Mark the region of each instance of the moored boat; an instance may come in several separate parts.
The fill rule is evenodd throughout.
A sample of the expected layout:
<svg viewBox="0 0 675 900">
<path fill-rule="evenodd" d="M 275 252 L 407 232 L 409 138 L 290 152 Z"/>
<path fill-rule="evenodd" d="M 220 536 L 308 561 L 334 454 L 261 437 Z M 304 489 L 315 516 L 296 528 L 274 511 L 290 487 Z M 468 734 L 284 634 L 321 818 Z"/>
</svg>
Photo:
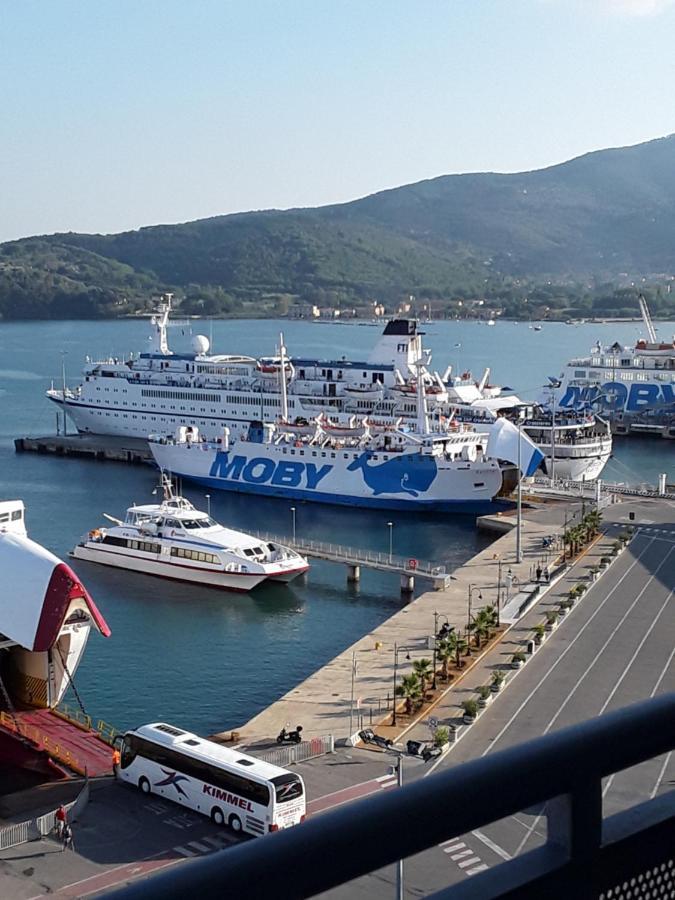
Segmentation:
<svg viewBox="0 0 675 900">
<path fill-rule="evenodd" d="M 112 527 L 100 527 L 86 533 L 70 554 L 75 558 L 151 575 L 239 592 L 250 591 L 265 581 L 289 582 L 309 568 L 307 561 L 291 549 L 221 525 L 204 512 L 198 510 L 186 499 L 173 493 L 170 479 L 163 477 L 161 484 L 164 495 L 162 503 L 128 507 L 124 521 L 106 515 L 113 523 Z M 193 447 L 199 435 L 193 431 L 187 441 L 187 429 L 182 429 L 186 446 Z"/>
</svg>

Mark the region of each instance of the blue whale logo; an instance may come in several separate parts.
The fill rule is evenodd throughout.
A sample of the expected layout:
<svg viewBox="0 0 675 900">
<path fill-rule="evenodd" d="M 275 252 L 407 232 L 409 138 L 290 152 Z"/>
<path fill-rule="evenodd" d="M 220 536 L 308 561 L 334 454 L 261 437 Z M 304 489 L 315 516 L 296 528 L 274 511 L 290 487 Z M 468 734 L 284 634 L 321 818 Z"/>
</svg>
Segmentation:
<svg viewBox="0 0 675 900">
<path fill-rule="evenodd" d="M 370 453 L 364 452 L 347 467 L 349 471 L 361 470 L 365 482 L 375 496 L 385 493 L 391 494 L 404 493 L 415 497 L 427 491 L 437 476 L 437 465 L 434 457 L 417 454 L 404 454 L 378 465 L 369 465 Z"/>
</svg>

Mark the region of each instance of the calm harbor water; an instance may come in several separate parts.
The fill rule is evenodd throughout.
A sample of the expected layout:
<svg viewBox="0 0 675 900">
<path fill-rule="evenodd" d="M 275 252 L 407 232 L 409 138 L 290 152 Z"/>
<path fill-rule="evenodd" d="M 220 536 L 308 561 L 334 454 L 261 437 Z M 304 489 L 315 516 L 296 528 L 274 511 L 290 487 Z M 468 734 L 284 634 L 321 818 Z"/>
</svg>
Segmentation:
<svg viewBox="0 0 675 900">
<path fill-rule="evenodd" d="M 250 595 L 235 595 L 133 575 L 84 563 L 75 565 L 114 631 L 109 641 L 94 635 L 75 679 L 88 710 L 121 728 L 161 718 L 204 733 L 239 725 L 400 607 L 397 578 L 365 571 L 358 591 L 346 588 L 343 568 L 317 561 L 305 582 L 260 588 Z M 147 322 L 129 320 L 114 322 L 0 323 L 0 498 L 22 497 L 27 506 L 30 535 L 64 558 L 81 534 L 100 522 L 103 511 L 119 516 L 131 502 L 149 502 L 156 479 L 152 469 L 14 453 L 12 440 L 19 435 L 54 433 L 56 413 L 43 394 L 52 380 L 59 384 L 64 358 L 70 386 L 76 384 L 85 356 L 120 356 L 145 348 Z M 433 351 L 433 367 L 480 373 L 491 364 L 493 381 L 513 387 L 524 399 L 536 398 L 548 375 L 557 375 L 566 358 L 586 352 L 596 340 L 631 343 L 638 333 L 638 324 L 569 326 L 548 324 L 538 333 L 523 324 L 500 323 L 493 328 L 470 323 L 439 322 L 428 325 L 425 342 Z M 297 504 L 297 534 L 388 550 L 391 520 L 395 553 L 436 560 L 454 568 L 487 544 L 470 518 L 420 516 Z M 214 352 L 272 354 L 282 328 L 290 354 L 365 357 L 380 333 L 376 327 L 283 321 L 194 322 L 193 332 L 212 333 Z M 664 470 L 675 481 L 673 443 L 660 439 L 618 441 L 605 476 L 618 481 L 653 481 Z M 290 504 L 280 500 L 213 494 L 212 515 L 233 526 L 291 533 Z M 169 333 L 176 350 L 187 347 L 191 330 L 179 325 Z M 186 489 L 185 494 L 204 508 L 203 493 Z M 664 323 L 660 333 L 670 334 L 675 328 Z"/>
</svg>

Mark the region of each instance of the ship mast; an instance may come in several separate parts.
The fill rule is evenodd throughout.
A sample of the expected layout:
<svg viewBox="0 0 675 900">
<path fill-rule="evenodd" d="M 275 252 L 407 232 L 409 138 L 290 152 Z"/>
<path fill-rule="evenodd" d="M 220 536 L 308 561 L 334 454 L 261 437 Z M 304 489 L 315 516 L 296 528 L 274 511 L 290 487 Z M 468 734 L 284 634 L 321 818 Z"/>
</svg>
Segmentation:
<svg viewBox="0 0 675 900">
<path fill-rule="evenodd" d="M 424 379 L 424 374 L 426 370 L 426 366 L 430 363 L 430 351 L 423 351 L 423 357 L 418 358 L 414 364 L 416 371 L 416 381 L 417 391 L 416 396 L 417 430 L 420 435 L 425 435 L 429 433 L 429 428 Z"/>
<path fill-rule="evenodd" d="M 650 342 L 657 343 L 657 337 L 645 299 L 643 295 L 639 294 L 638 300 L 642 317 Z"/>
<path fill-rule="evenodd" d="M 287 389 L 285 368 L 286 360 L 286 349 L 285 349 L 283 333 L 280 333 L 279 337 L 280 343 L 279 354 L 280 352 L 280 369 L 279 373 L 280 377 L 281 409 L 281 415 L 284 422 L 288 420 L 288 406 Z"/>
</svg>

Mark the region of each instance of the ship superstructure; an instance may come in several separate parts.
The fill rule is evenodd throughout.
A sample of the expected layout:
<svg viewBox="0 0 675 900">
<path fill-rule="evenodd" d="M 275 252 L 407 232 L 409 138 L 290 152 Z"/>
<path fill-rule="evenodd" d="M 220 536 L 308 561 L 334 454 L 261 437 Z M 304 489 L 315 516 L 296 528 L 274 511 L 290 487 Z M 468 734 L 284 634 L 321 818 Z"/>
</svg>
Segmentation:
<svg viewBox="0 0 675 900">
<path fill-rule="evenodd" d="M 422 379 L 427 407 L 438 423 L 451 420 L 459 405 L 464 422 L 473 422 L 490 431 L 495 417 L 479 409 L 487 401 L 504 400 L 503 408 L 521 404 L 517 398 L 503 396 L 501 387 L 489 384 L 489 368 L 476 380 L 469 371 L 455 373 L 449 365 L 442 374 L 430 368 L 416 320 L 396 318 L 388 322 L 367 360 L 286 357 L 282 336 L 276 356 L 209 355 L 210 343 L 204 335 L 194 336 L 191 353 L 173 353 L 167 339 L 172 298 L 167 294 L 152 320 L 148 351 L 125 360 L 113 359 L 86 363 L 82 385 L 73 390 L 51 388 L 47 396 L 64 408 L 80 432 L 147 438 L 150 433 L 173 434 L 178 426 L 194 426 L 207 440 L 219 437 L 225 427 L 234 429 L 254 419 L 267 422 L 282 419 L 284 425 L 306 426 L 319 415 L 338 425 L 350 425 L 367 417 L 370 424 L 415 424 L 417 379 Z M 561 451 L 555 473 L 560 477 L 596 477 L 597 459 L 605 461 L 610 451 L 585 413 L 576 420 L 575 432 L 584 432 L 585 450 L 589 451 L 588 469 L 584 469 L 584 453 L 576 452 L 574 465 L 566 463 L 565 439 L 561 432 Z M 542 410 L 536 416 L 535 434 L 541 434 Z M 282 385 L 287 393 L 286 407 L 282 406 Z M 529 421 L 523 420 L 523 429 L 528 433 Z"/>
</svg>

